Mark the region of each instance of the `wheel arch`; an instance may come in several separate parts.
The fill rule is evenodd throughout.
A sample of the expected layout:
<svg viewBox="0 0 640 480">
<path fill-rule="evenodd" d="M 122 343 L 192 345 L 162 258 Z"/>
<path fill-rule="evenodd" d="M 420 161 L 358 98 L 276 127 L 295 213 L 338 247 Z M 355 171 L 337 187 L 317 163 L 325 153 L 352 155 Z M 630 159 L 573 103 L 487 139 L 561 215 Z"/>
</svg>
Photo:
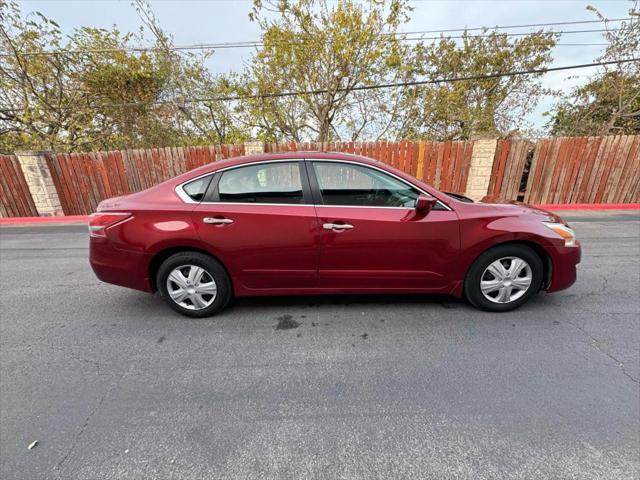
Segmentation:
<svg viewBox="0 0 640 480">
<path fill-rule="evenodd" d="M 530 240 L 512 239 L 493 244 L 484 249 L 477 254 L 472 262 L 467 266 L 463 280 L 461 285 L 464 290 L 464 284 L 471 268 L 477 259 L 486 252 L 495 248 L 507 245 L 520 245 L 528 247 L 534 251 L 542 261 L 543 267 L 543 280 L 541 284 L 540 290 L 544 290 L 549 286 L 551 279 L 553 268 L 551 257 L 544 247 L 539 243 Z"/>
<path fill-rule="evenodd" d="M 163 262 L 174 254 L 186 252 L 197 252 L 208 256 L 217 261 L 225 270 L 231 283 L 232 290 L 233 292 L 233 278 L 228 268 L 220 258 L 211 252 L 202 248 L 196 247 L 189 245 L 179 245 L 165 248 L 156 252 L 149 262 L 148 270 L 149 282 L 153 292 L 157 292 L 156 277 L 159 269 Z"/>
</svg>

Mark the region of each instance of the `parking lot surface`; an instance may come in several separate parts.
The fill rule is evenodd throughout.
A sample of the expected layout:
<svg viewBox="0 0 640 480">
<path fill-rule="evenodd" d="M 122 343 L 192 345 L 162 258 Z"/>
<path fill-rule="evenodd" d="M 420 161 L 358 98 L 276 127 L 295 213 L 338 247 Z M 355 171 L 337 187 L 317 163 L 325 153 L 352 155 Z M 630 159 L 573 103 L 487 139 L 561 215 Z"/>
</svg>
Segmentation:
<svg viewBox="0 0 640 480">
<path fill-rule="evenodd" d="M 451 298 L 419 296 L 366 296 L 240 299 L 217 317 L 201 320 L 182 318 L 157 297 L 101 283 L 93 276 L 87 261 L 87 234 L 84 226 L 0 228 L 0 479 L 120 479 L 131 478 L 188 479 L 422 478 L 507 479 L 631 479 L 640 476 L 640 295 L 640 215 L 636 212 L 571 213 L 565 215 L 576 229 L 584 247 L 578 282 L 569 291 L 539 295 L 519 310 L 503 314 L 484 313 Z"/>
</svg>

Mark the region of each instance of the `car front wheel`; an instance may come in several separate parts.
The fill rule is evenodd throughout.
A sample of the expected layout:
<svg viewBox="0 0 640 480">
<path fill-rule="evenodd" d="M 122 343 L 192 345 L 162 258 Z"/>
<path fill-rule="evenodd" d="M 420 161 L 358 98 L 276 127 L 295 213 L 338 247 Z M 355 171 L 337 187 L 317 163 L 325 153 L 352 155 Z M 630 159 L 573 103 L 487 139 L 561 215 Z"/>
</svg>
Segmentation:
<svg viewBox="0 0 640 480">
<path fill-rule="evenodd" d="M 537 253 L 526 245 L 510 244 L 495 247 L 481 254 L 472 265 L 465 280 L 465 295 L 470 302 L 478 308 L 489 311 L 501 312 L 511 310 L 518 307 L 528 301 L 540 288 L 543 278 L 543 264 Z"/>
</svg>

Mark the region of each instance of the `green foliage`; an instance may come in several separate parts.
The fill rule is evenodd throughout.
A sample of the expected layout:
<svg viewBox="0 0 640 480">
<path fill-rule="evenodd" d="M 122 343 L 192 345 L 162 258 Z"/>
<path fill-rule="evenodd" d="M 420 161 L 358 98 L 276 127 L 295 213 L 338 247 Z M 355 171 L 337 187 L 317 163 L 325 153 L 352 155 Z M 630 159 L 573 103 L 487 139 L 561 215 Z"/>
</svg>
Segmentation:
<svg viewBox="0 0 640 480">
<path fill-rule="evenodd" d="M 640 75 L 631 76 L 623 75 L 617 72 L 606 72 L 598 76 L 585 85 L 573 89 L 570 98 L 559 103 L 555 106 L 551 128 L 551 134 L 561 136 L 588 135 L 625 134 L 640 134 Z"/>
<path fill-rule="evenodd" d="M 257 129 L 258 136 L 270 140 L 287 138 L 299 141 L 310 138 L 321 141 L 344 137 L 356 139 L 364 133 L 372 134 L 371 127 L 383 116 L 385 107 L 393 94 L 386 94 L 353 91 L 355 87 L 395 81 L 400 74 L 403 59 L 408 50 L 394 35 L 399 25 L 406 20 L 409 9 L 404 0 L 381 1 L 362 4 L 354 0 L 344 0 L 339 2 L 303 0 L 296 1 L 278 0 L 266 3 L 256 0 L 251 18 L 258 22 L 262 30 L 262 48 L 257 51 L 245 76 L 243 94 L 262 97 L 245 101 L 246 123 Z M 269 97 L 276 92 L 318 92 L 284 97 Z M 279 14 L 275 19 L 261 17 L 266 8 Z"/>
<path fill-rule="evenodd" d="M 524 126 L 523 118 L 534 109 L 541 96 L 550 92 L 541 87 L 539 79 L 542 73 L 523 76 L 511 76 L 439 83 L 412 88 L 405 98 L 407 121 L 397 135 L 402 138 L 461 139 L 483 136 L 503 136 L 515 133 Z M 543 32 L 533 33 L 515 40 L 495 31 L 485 32 L 478 34 L 464 33 L 461 42 L 445 38 L 428 45 L 419 44 L 415 49 L 414 70 L 416 76 L 430 80 L 436 80 L 444 78 L 478 77 L 499 73 L 542 69 L 552 61 L 551 50 L 557 41 L 553 34 Z"/>
<path fill-rule="evenodd" d="M 550 113 L 551 119 L 549 126 L 551 134 L 564 136 L 579 135 L 640 134 L 640 62 L 629 62 L 621 64 L 603 66 L 585 84 L 574 88 L 571 92 L 563 96 Z M 607 28 L 604 37 L 607 42 L 606 52 L 596 60 L 601 61 L 627 60 L 640 57 L 640 12 L 632 10 L 630 20 L 624 22 L 615 29 Z M 607 27 L 607 21 L 594 7 L 589 7 Z"/>
<path fill-rule="evenodd" d="M 245 69 L 225 75 L 212 75 L 206 65 L 211 54 L 195 54 L 174 50 L 171 37 L 163 31 L 146 0 L 132 0 L 142 24 L 138 32 L 82 27 L 65 37 L 57 23 L 37 12 L 24 16 L 13 0 L 0 0 L 0 150 L 51 149 L 65 151 L 134 148 L 242 142 L 253 138 L 265 141 L 297 140 L 465 139 L 483 136 L 520 135 L 528 126 L 524 120 L 543 96 L 554 93 L 541 87 L 541 74 L 483 78 L 498 73 L 544 69 L 550 64 L 557 36 L 544 30 L 514 39 L 494 30 L 462 35 L 461 39 L 443 37 L 433 42 L 408 43 L 400 32 L 412 13 L 408 0 L 255 0 L 249 17 L 262 29 L 261 42 Z M 554 135 L 640 133 L 640 61 L 601 68 L 589 81 L 561 97 L 551 113 L 550 130 Z M 640 57 L 640 27 L 636 11 L 632 20 L 604 33 L 608 48 L 598 60 L 616 60 Z M 368 86 L 404 82 L 402 87 L 367 90 Z M 469 78 L 455 83 L 437 80 L 461 77 Z M 146 49 L 131 50 L 131 45 L 147 45 Z M 412 86 L 411 82 L 426 81 L 430 83 Z M 607 19 L 591 8 L 605 24 Z"/>
<path fill-rule="evenodd" d="M 153 30 L 157 35 L 151 51 L 135 52 L 125 50 L 128 46 L 146 43 L 143 32 L 123 33 L 114 28 L 109 30 L 83 27 L 65 38 L 56 23 L 37 13 L 24 19 L 15 3 L 0 0 L 0 150 L 51 149 L 66 151 L 154 147 L 187 144 L 227 142 L 243 138 L 231 126 L 218 130 L 202 125 L 204 116 L 210 115 L 207 105 L 201 105 L 194 111 L 180 100 L 198 94 L 217 95 L 218 84 L 205 68 L 203 57 L 180 56 L 170 51 L 161 30 Z M 63 51 L 55 55 L 41 55 L 50 50 Z M 223 122 L 216 115 L 216 123 Z"/>
</svg>

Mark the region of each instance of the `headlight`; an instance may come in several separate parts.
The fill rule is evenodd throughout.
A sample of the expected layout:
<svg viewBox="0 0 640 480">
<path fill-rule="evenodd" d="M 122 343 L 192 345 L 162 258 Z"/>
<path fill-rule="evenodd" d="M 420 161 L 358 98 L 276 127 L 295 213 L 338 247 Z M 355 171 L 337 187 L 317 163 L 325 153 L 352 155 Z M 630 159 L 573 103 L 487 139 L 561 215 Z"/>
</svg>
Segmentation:
<svg viewBox="0 0 640 480">
<path fill-rule="evenodd" d="M 569 247 L 576 246 L 576 238 L 574 230 L 567 226 L 561 223 L 543 222 L 544 225 L 552 230 L 565 240 L 565 246 Z"/>
</svg>

